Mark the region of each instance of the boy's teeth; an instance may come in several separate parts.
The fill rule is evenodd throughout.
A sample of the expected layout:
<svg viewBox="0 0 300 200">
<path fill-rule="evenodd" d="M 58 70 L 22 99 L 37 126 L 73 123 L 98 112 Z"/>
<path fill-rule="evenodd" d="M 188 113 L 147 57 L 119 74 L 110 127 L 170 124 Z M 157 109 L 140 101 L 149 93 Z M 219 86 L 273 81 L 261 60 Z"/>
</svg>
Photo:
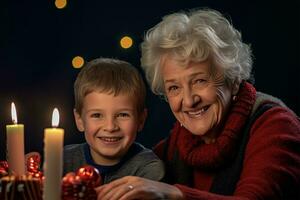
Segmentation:
<svg viewBox="0 0 300 200">
<path fill-rule="evenodd" d="M 115 138 L 117 137 L 108 138 L 110 137 L 101 137 L 102 140 L 109 142 L 115 142 L 121 139 L 120 138 L 120 137 Z"/>
</svg>

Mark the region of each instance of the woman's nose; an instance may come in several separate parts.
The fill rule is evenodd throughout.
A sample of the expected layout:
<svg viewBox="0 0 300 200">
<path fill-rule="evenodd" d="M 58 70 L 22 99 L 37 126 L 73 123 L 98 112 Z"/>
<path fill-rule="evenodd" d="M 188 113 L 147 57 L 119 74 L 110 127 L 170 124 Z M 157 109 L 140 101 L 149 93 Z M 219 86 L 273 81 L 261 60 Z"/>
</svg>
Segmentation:
<svg viewBox="0 0 300 200">
<path fill-rule="evenodd" d="M 182 102 L 184 106 L 184 107 L 188 107 L 189 108 L 193 107 L 198 104 L 201 100 L 200 96 L 192 90 L 191 89 L 187 89 L 184 91 L 183 98 Z"/>
<path fill-rule="evenodd" d="M 105 122 L 104 127 L 103 129 L 108 132 L 112 132 L 118 130 L 118 127 L 116 122 L 114 118 L 108 118 L 110 119 L 106 119 Z"/>
</svg>

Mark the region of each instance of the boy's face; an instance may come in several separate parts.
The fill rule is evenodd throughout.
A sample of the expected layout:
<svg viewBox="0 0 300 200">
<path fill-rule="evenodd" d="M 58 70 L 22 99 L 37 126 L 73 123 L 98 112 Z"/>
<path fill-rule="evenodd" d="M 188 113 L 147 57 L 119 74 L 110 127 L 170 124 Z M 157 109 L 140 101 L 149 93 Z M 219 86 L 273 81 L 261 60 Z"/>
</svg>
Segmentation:
<svg viewBox="0 0 300 200">
<path fill-rule="evenodd" d="M 85 138 L 90 147 L 91 153 L 94 160 L 97 164 L 104 165 L 113 165 L 119 162 L 121 158 L 126 153 L 136 137 L 136 133 L 142 129 L 146 118 L 147 113 L 145 109 L 142 114 L 138 114 L 135 98 L 125 94 L 121 94 L 114 96 L 114 94 L 93 92 L 85 96 L 83 102 L 83 108 L 80 116 L 75 110 L 74 112 L 77 128 L 81 131 L 85 131 Z"/>
</svg>

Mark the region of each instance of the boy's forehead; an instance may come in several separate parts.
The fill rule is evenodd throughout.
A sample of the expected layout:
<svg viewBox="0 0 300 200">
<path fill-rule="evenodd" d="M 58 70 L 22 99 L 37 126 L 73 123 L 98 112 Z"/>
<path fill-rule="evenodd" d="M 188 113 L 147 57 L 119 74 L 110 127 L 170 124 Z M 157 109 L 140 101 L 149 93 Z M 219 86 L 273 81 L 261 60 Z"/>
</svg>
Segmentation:
<svg viewBox="0 0 300 200">
<path fill-rule="evenodd" d="M 129 93 L 123 92 L 116 93 L 114 92 L 108 92 L 100 91 L 95 91 L 91 92 L 84 97 L 84 106 L 93 105 L 106 105 L 115 104 L 115 106 L 116 106 L 120 105 L 118 104 L 125 105 L 136 107 L 134 106 L 138 104 L 137 98 L 136 96 Z"/>
<path fill-rule="evenodd" d="M 90 93 L 94 92 L 95 93 L 111 96 L 116 97 L 125 97 L 135 99 L 133 94 L 134 93 L 130 91 L 120 90 L 117 91 L 116 89 L 108 89 L 98 88 L 100 89 L 92 90 Z"/>
<path fill-rule="evenodd" d="M 104 94 L 117 96 L 120 95 L 132 95 L 130 94 L 134 91 L 133 90 L 124 88 L 117 88 L 110 86 L 111 87 L 106 86 L 108 87 L 97 86 L 99 87 L 94 87 L 89 90 L 89 93 L 93 92 L 102 93 Z"/>
</svg>

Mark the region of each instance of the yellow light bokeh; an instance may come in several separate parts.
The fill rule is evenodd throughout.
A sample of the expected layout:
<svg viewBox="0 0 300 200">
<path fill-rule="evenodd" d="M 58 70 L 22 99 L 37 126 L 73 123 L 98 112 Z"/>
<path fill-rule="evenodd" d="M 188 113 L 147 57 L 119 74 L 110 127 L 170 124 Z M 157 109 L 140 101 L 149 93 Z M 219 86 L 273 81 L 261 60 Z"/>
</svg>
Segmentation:
<svg viewBox="0 0 300 200">
<path fill-rule="evenodd" d="M 81 56 L 77 56 L 73 58 L 72 61 L 72 66 L 75 68 L 81 68 L 84 64 L 84 60 Z"/>
<path fill-rule="evenodd" d="M 67 0 L 55 0 L 55 5 L 58 9 L 62 9 L 66 7 L 67 3 Z"/>
<path fill-rule="evenodd" d="M 133 44 L 133 42 L 132 38 L 128 36 L 125 36 L 121 38 L 120 43 L 120 44 L 122 48 L 126 49 L 130 48 Z"/>
</svg>

